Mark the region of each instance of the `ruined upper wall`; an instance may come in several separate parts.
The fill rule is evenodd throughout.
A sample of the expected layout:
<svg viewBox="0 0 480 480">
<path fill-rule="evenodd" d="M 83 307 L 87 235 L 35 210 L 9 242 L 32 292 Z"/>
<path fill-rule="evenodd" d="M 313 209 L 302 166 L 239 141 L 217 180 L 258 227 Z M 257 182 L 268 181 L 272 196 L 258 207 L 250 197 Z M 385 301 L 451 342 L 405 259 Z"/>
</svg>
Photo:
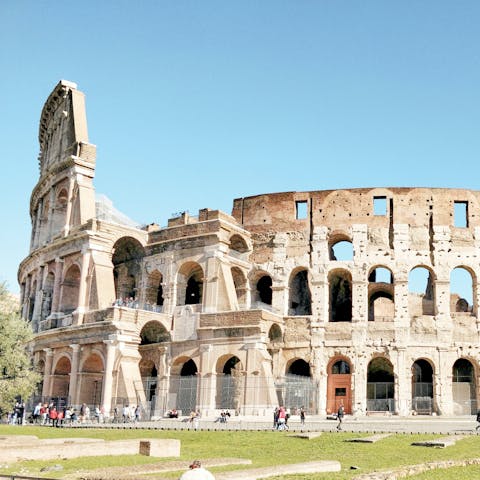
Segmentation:
<svg viewBox="0 0 480 480">
<path fill-rule="evenodd" d="M 232 215 L 247 229 L 253 232 L 282 231 L 305 231 L 316 226 L 325 226 L 331 229 L 347 229 L 356 224 L 366 224 L 372 227 L 387 227 L 392 224 L 407 224 L 412 227 L 455 226 L 455 202 L 462 204 L 466 207 L 466 227 L 472 229 L 480 225 L 480 192 L 461 189 L 417 188 L 366 188 L 359 189 L 301 192 L 289 192 L 259 195 L 234 200 Z M 375 203 L 385 204 L 384 214 L 375 214 Z M 296 212 L 306 211 L 304 216 L 300 217 Z"/>
<path fill-rule="evenodd" d="M 40 154 L 39 152 L 40 176 L 44 175 L 55 166 L 59 164 L 66 156 L 71 155 L 81 156 L 79 152 L 81 144 L 88 144 L 88 135 L 84 94 L 77 90 L 77 84 L 62 79 L 56 86 L 46 101 L 41 114 L 39 132 Z M 89 155 L 83 155 L 87 161 L 94 163 L 95 156 Z"/>
</svg>

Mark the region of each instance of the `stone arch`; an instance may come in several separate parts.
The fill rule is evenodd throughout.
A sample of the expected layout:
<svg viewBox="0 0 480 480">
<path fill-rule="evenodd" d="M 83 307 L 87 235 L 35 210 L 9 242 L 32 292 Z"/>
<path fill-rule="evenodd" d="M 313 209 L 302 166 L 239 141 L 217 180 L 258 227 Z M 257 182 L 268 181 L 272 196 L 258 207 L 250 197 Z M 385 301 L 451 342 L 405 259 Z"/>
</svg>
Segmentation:
<svg viewBox="0 0 480 480">
<path fill-rule="evenodd" d="M 104 360 L 100 352 L 95 351 L 91 351 L 82 362 L 79 375 L 80 377 L 78 397 L 79 403 L 85 403 L 90 405 L 99 406 L 102 404 L 102 392 L 104 372 Z"/>
<path fill-rule="evenodd" d="M 426 315 L 436 315 L 435 300 L 435 277 L 433 271 L 428 267 L 423 265 L 419 265 L 411 268 L 409 275 L 409 311 L 411 317 Z"/>
<path fill-rule="evenodd" d="M 61 397 L 68 398 L 69 392 L 69 383 L 71 371 L 71 362 L 70 358 L 66 355 L 61 355 L 57 360 L 54 367 L 53 371 L 50 395 L 52 397 Z"/>
<path fill-rule="evenodd" d="M 216 408 L 221 409 L 233 409 L 239 413 L 244 386 L 244 375 L 242 362 L 236 355 L 228 354 L 220 357 L 216 363 L 217 381 L 216 402 Z"/>
<path fill-rule="evenodd" d="M 394 277 L 392 272 L 388 267 L 382 266 L 376 266 L 371 269 L 368 278 L 368 320 L 371 321 L 377 320 L 386 321 L 392 321 L 394 317 L 394 311 L 395 307 L 394 302 Z"/>
<path fill-rule="evenodd" d="M 257 272 L 253 279 L 253 284 L 256 286 L 252 289 L 253 291 L 253 302 L 257 305 L 272 305 L 272 277 L 268 273 L 264 272 Z"/>
<path fill-rule="evenodd" d="M 330 271 L 328 276 L 329 286 L 329 318 L 330 322 L 334 322 L 345 321 L 350 322 L 352 319 L 352 276 L 348 270 L 340 269 Z"/>
<path fill-rule="evenodd" d="M 68 190 L 64 186 L 60 186 L 55 197 L 55 207 L 53 212 L 52 223 L 52 232 L 60 232 L 65 225 L 66 219 L 66 215 L 68 200 Z"/>
<path fill-rule="evenodd" d="M 183 264 L 180 268 L 177 275 L 177 305 L 188 305 L 201 304 L 203 300 L 204 278 L 204 273 L 202 267 L 196 262 L 190 261 Z"/>
<path fill-rule="evenodd" d="M 192 411 L 196 410 L 198 379 L 198 369 L 195 361 L 191 358 L 183 356 L 176 359 L 172 365 L 170 383 L 170 397 L 173 404 L 168 407 L 178 409 L 182 414 L 187 415 Z"/>
<path fill-rule="evenodd" d="M 145 345 L 169 342 L 172 340 L 170 334 L 162 323 L 158 321 L 148 321 L 142 328 L 140 332 L 140 336 L 141 340 L 140 345 Z"/>
<path fill-rule="evenodd" d="M 238 267 L 232 267 L 231 270 L 232 277 L 235 288 L 239 308 L 247 308 L 247 280 L 245 275 L 243 271 Z"/>
<path fill-rule="evenodd" d="M 142 379 L 142 383 L 144 387 L 146 399 L 148 401 L 152 401 L 156 394 L 158 372 L 155 363 L 151 359 L 143 358 L 143 355 L 139 365 L 140 374 Z"/>
<path fill-rule="evenodd" d="M 414 361 L 411 368 L 412 374 L 412 410 L 418 414 L 431 414 L 433 411 L 433 386 L 434 370 L 430 361 L 424 358 L 420 358 Z"/>
<path fill-rule="evenodd" d="M 305 405 L 309 411 L 315 411 L 316 407 L 316 385 L 312 378 L 311 368 L 308 362 L 299 358 L 292 358 L 287 362 L 286 369 L 284 390 L 281 393 L 283 398 L 279 398 L 279 403 L 292 410 L 295 410 Z"/>
<path fill-rule="evenodd" d="M 468 415 L 475 414 L 477 409 L 476 388 L 476 374 L 474 364 L 468 359 L 463 357 L 456 360 L 452 367 L 452 386 L 453 408 L 453 413 L 457 415 Z"/>
<path fill-rule="evenodd" d="M 450 311 L 453 313 L 472 313 L 474 310 L 475 288 L 477 283 L 476 276 L 473 270 L 468 267 L 461 265 L 463 266 L 458 266 L 451 270 L 450 277 Z"/>
<path fill-rule="evenodd" d="M 349 358 L 342 356 L 334 356 L 329 362 L 327 368 L 327 413 L 331 414 L 337 412 L 342 403 L 344 407 L 345 413 L 352 413 L 352 397 L 351 364 Z"/>
<path fill-rule="evenodd" d="M 393 413 L 395 412 L 395 401 L 394 372 L 393 366 L 388 358 L 381 356 L 376 356 L 369 362 L 367 370 L 367 411 L 387 411 Z"/>
<path fill-rule="evenodd" d="M 37 283 L 35 279 L 31 284 L 31 286 L 29 294 L 28 315 L 28 320 L 31 321 L 33 320 L 33 316 L 35 308 L 36 297 Z"/>
<path fill-rule="evenodd" d="M 291 359 L 287 364 L 286 373 L 288 375 L 295 375 L 309 377 L 311 376 L 311 371 L 309 363 L 302 359 Z"/>
<path fill-rule="evenodd" d="M 332 261 L 352 261 L 354 256 L 353 245 L 351 238 L 348 234 L 342 231 L 335 231 L 330 234 L 328 238 L 329 258 Z"/>
<path fill-rule="evenodd" d="M 249 250 L 248 244 L 242 236 L 238 234 L 235 234 L 230 237 L 229 244 L 229 249 L 232 251 L 237 252 L 241 254 L 248 252 Z"/>
<path fill-rule="evenodd" d="M 80 282 L 81 274 L 80 267 L 74 263 L 69 267 L 64 276 L 61 289 L 61 294 L 60 311 L 66 314 L 70 314 L 77 309 L 78 305 Z"/>
<path fill-rule="evenodd" d="M 291 272 L 289 287 L 289 315 L 312 315 L 311 297 L 311 293 L 309 285 L 308 273 L 308 269 L 304 268 L 298 268 Z"/>
<path fill-rule="evenodd" d="M 151 309 L 154 311 L 161 311 L 161 306 L 162 308 L 164 302 L 163 291 L 163 277 L 161 273 L 156 269 L 148 275 L 146 288 L 145 293 L 146 310 Z"/>
<path fill-rule="evenodd" d="M 278 342 L 282 342 L 283 340 L 283 333 L 281 327 L 277 324 L 275 323 L 271 325 L 271 326 L 268 333 L 269 341 L 273 343 Z"/>
<path fill-rule="evenodd" d="M 136 238 L 128 237 L 122 237 L 114 243 L 112 259 L 115 290 L 116 298 L 121 300 L 130 299 L 135 299 L 138 294 L 138 286 L 141 274 L 141 266 L 142 260 L 145 255 L 144 249 L 142 245 Z"/>
<path fill-rule="evenodd" d="M 43 296 L 41 317 L 44 321 L 52 312 L 52 304 L 54 288 L 55 280 L 55 276 L 53 272 L 49 272 L 46 277 L 43 288 Z"/>
</svg>

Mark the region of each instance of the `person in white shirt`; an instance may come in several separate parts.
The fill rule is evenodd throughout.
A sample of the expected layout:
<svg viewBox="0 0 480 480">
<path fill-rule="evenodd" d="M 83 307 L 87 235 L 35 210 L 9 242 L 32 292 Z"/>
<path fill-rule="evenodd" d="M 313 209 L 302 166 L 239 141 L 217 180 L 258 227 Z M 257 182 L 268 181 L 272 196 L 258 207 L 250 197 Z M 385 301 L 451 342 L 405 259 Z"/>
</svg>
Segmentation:
<svg viewBox="0 0 480 480">
<path fill-rule="evenodd" d="M 198 460 L 194 460 L 190 466 L 188 471 L 183 474 L 178 480 L 215 480 L 215 479 L 211 472 L 210 472 L 201 466 L 201 462 Z"/>
</svg>

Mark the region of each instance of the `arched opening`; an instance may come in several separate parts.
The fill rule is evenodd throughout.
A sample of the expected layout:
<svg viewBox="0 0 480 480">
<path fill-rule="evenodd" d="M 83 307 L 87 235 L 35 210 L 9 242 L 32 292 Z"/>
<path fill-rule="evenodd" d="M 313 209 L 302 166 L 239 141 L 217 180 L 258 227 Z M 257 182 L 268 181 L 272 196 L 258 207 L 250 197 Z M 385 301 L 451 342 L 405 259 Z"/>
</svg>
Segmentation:
<svg viewBox="0 0 480 480">
<path fill-rule="evenodd" d="M 271 277 L 267 275 L 263 275 L 257 282 L 256 287 L 256 300 L 264 304 L 268 305 L 272 305 L 272 281 Z"/>
<path fill-rule="evenodd" d="M 112 262 L 114 267 L 113 271 L 115 286 L 116 298 L 124 304 L 128 305 L 135 301 L 138 293 L 137 290 L 138 283 L 141 273 L 141 264 L 145 253 L 141 244 L 133 238 L 129 237 L 125 237 L 118 240 L 114 246 L 114 252 L 112 258 Z"/>
<path fill-rule="evenodd" d="M 308 270 L 301 270 L 291 277 L 289 292 L 290 297 L 289 308 L 289 315 L 312 315 L 311 302 L 311 294 L 308 279 Z"/>
<path fill-rule="evenodd" d="M 163 288 L 162 284 L 163 278 L 161 273 L 157 269 L 148 276 L 146 289 L 145 292 L 145 304 L 144 309 L 154 311 L 161 312 L 164 301 L 163 292 Z"/>
<path fill-rule="evenodd" d="M 338 411 L 340 404 L 343 404 L 346 413 L 351 414 L 352 409 L 351 369 L 348 360 L 339 358 L 330 361 L 329 366 L 327 370 L 328 374 L 327 383 L 327 413 L 333 413 Z"/>
<path fill-rule="evenodd" d="M 69 358 L 63 355 L 57 362 L 55 366 L 51 386 L 51 392 L 49 392 L 49 396 L 64 399 L 65 401 L 68 399 L 69 391 L 69 382 L 71 370 L 71 363 Z"/>
<path fill-rule="evenodd" d="M 343 270 L 335 270 L 329 274 L 330 311 L 330 322 L 350 322 L 352 319 L 352 281 L 350 272 Z"/>
<path fill-rule="evenodd" d="M 140 345 L 146 345 L 167 342 L 171 342 L 171 337 L 169 333 L 166 329 L 160 322 L 154 321 L 150 321 L 144 325 L 140 333 L 141 341 Z"/>
<path fill-rule="evenodd" d="M 461 358 L 456 361 L 453 366 L 452 376 L 453 402 L 453 413 L 457 415 L 468 415 L 475 414 L 477 410 L 475 374 L 474 368 L 471 362 L 467 359 Z"/>
<path fill-rule="evenodd" d="M 153 361 L 148 359 L 142 359 L 139 366 L 141 376 L 145 394 L 146 400 L 151 402 L 155 402 L 157 385 L 157 377 L 158 375 L 156 367 Z M 150 408 L 150 411 L 154 411 L 154 408 Z"/>
<path fill-rule="evenodd" d="M 429 362 L 423 359 L 419 359 L 414 362 L 412 366 L 412 410 L 418 414 L 431 414 L 433 411 L 433 369 Z"/>
<path fill-rule="evenodd" d="M 61 231 L 65 225 L 68 199 L 68 193 L 66 189 L 62 188 L 58 193 L 55 200 L 55 207 L 53 211 L 52 222 L 52 231 L 54 234 Z"/>
<path fill-rule="evenodd" d="M 31 321 L 33 320 L 33 316 L 35 308 L 35 300 L 36 298 L 37 284 L 35 280 L 31 285 L 31 287 L 29 295 L 29 301 L 28 316 L 28 320 Z"/>
<path fill-rule="evenodd" d="M 178 409 L 180 414 L 187 415 L 191 412 L 196 410 L 197 388 L 197 383 L 198 371 L 197 366 L 194 360 L 183 357 L 177 360 L 172 367 L 172 373 L 170 381 L 170 401 L 172 404 L 168 407 Z"/>
<path fill-rule="evenodd" d="M 367 373 L 367 411 L 387 411 L 393 413 L 395 412 L 395 399 L 394 378 L 393 367 L 391 363 L 388 359 L 381 357 L 377 357 L 369 362 Z"/>
<path fill-rule="evenodd" d="M 54 274 L 51 272 L 49 272 L 46 278 L 43 289 L 43 297 L 42 308 L 41 319 L 44 320 L 51 314 L 52 306 L 53 293 L 55 278 Z"/>
<path fill-rule="evenodd" d="M 371 271 L 368 279 L 369 281 L 368 289 L 369 295 L 369 302 L 368 321 L 393 321 L 394 315 L 394 295 L 393 274 L 389 269 L 382 267 L 377 267 Z"/>
<path fill-rule="evenodd" d="M 224 357 L 219 358 L 217 365 L 217 383 L 216 408 L 223 409 L 233 409 L 237 412 L 239 412 L 241 402 L 241 398 L 244 388 L 244 374 L 242 365 L 239 358 L 235 356 Z"/>
<path fill-rule="evenodd" d="M 246 277 L 240 268 L 236 267 L 232 267 L 231 272 L 233 281 L 235 288 L 238 304 L 240 309 L 246 308 L 247 304 L 247 282 Z"/>
<path fill-rule="evenodd" d="M 193 305 L 202 303 L 204 274 L 200 265 L 194 262 L 188 262 L 180 268 L 177 278 L 177 305 Z"/>
<path fill-rule="evenodd" d="M 236 234 L 230 238 L 230 242 L 229 247 L 231 251 L 237 252 L 241 254 L 248 252 L 248 246 L 245 240 L 240 235 Z"/>
<path fill-rule="evenodd" d="M 63 313 L 68 314 L 72 313 L 78 307 L 78 303 L 80 280 L 81 275 L 80 268 L 75 264 L 70 266 L 66 273 L 62 284 L 61 303 L 61 307 L 60 309 Z"/>
<path fill-rule="evenodd" d="M 281 388 L 277 388 L 277 394 L 279 398 L 279 403 L 292 410 L 298 409 L 303 406 L 307 411 L 315 411 L 317 403 L 317 397 L 316 384 L 311 377 L 311 369 L 309 364 L 303 359 L 296 359 L 287 364 L 284 386 L 280 385 Z"/>
<path fill-rule="evenodd" d="M 473 280 L 470 271 L 462 267 L 457 267 L 451 271 L 450 280 L 450 311 L 453 313 L 473 313 Z"/>
<path fill-rule="evenodd" d="M 283 338 L 282 330 L 278 324 L 272 324 L 272 325 L 269 330 L 268 337 L 269 337 L 269 341 L 274 343 L 277 342 L 282 342 Z"/>
<path fill-rule="evenodd" d="M 335 261 L 352 261 L 354 256 L 353 245 L 351 241 L 347 240 L 342 240 L 331 243 L 329 249 L 330 256 L 330 260 Z"/>
<path fill-rule="evenodd" d="M 416 317 L 424 315 L 435 315 L 434 281 L 432 272 L 428 269 L 424 267 L 415 267 L 410 271 L 409 278 L 409 309 L 411 317 Z"/>
<path fill-rule="evenodd" d="M 102 404 L 102 392 L 104 368 L 103 360 L 98 353 L 91 353 L 83 363 L 80 374 L 79 403 L 85 403 L 90 405 L 99 406 Z"/>
</svg>

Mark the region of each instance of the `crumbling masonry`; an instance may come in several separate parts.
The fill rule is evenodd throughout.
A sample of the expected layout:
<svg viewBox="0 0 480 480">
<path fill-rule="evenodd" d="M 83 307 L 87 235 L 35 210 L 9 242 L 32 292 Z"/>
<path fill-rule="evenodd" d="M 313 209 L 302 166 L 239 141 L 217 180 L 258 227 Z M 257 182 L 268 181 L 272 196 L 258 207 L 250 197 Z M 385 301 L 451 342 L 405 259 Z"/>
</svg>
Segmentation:
<svg viewBox="0 0 480 480">
<path fill-rule="evenodd" d="M 195 218 L 185 213 L 168 221 L 168 227 L 134 225 L 94 192 L 96 149 L 88 140 L 84 96 L 73 83 L 61 81 L 50 95 L 42 111 L 40 123 L 40 178 L 31 195 L 32 235 L 30 253 L 18 268 L 23 317 L 30 320 L 36 334 L 30 346 L 35 365 L 44 375 L 37 396 L 73 404 L 103 405 L 107 414 L 126 404 L 141 404 L 146 415 L 155 416 L 175 407 L 185 413 L 197 408 L 209 416 L 227 408 L 242 414 L 265 414 L 281 403 L 292 409 L 303 406 L 311 413 L 333 412 L 342 401 L 348 413 L 389 412 L 402 415 L 416 413 L 469 414 L 475 411 L 479 392 L 479 303 L 480 245 L 479 192 L 459 189 L 385 188 L 279 193 L 234 199 L 232 214 L 203 208 Z M 463 274 L 462 293 L 453 280 Z"/>
</svg>

